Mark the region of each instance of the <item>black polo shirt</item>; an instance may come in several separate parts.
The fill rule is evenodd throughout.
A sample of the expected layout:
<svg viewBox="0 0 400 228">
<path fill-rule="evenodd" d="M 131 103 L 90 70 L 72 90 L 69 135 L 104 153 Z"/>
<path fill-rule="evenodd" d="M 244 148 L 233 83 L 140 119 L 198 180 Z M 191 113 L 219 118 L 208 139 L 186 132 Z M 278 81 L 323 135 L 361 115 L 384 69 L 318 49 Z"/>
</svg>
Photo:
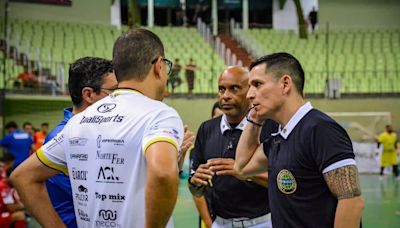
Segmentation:
<svg viewBox="0 0 400 228">
<path fill-rule="evenodd" d="M 208 189 L 207 199 L 210 203 L 213 214 L 225 218 L 238 218 L 242 217 L 255 218 L 269 213 L 268 198 L 268 192 L 266 188 L 250 181 L 243 181 L 231 176 L 214 176 L 212 179 L 213 186 Z M 230 158 L 235 159 L 235 152 L 242 130 L 247 122 L 245 118 L 235 129 L 231 129 L 224 120 L 222 122 L 222 116 L 202 123 L 197 133 L 194 149 L 190 153 L 190 178 L 193 176 L 199 165 L 206 163 L 208 159 L 215 158 Z M 269 127 L 275 127 L 275 129 L 263 132 L 271 132 L 277 129 L 277 125 L 269 122 Z M 222 135 L 222 128 L 230 128 L 225 130 Z"/>
<path fill-rule="evenodd" d="M 323 177 L 323 173 L 349 164 L 355 164 L 351 140 L 344 129 L 332 119 L 325 114 L 312 108 L 311 104 L 306 104 L 302 114 L 297 113 L 297 120 L 290 120 L 286 128 L 282 129 L 264 142 L 263 146 L 264 152 L 269 160 L 269 195 L 272 220 L 274 228 L 285 227 L 333 227 L 337 203 L 337 199 L 331 193 Z M 293 126 L 288 126 L 291 121 Z"/>
</svg>

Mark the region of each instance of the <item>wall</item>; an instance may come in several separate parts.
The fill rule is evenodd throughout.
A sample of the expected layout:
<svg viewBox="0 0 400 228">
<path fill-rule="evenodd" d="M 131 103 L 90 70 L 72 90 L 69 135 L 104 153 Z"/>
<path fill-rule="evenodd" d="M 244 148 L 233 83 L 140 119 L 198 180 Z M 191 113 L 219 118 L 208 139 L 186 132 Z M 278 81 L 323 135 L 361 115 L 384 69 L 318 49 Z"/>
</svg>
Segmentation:
<svg viewBox="0 0 400 228">
<path fill-rule="evenodd" d="M 10 7 L 9 17 L 14 18 L 21 18 L 35 20 L 43 20 L 58 21 L 75 22 L 99 24 L 105 24 L 109 25 L 111 22 L 110 16 L 111 18 L 110 12 L 111 0 L 73 0 L 72 7 L 51 5 L 39 4 L 22 3 L 12 2 L 9 3 Z M 3 11 L 4 7 L 4 0 L 0 0 L 1 10 L 0 11 Z M 4 12 L 1 12 L 0 14 L 3 16 Z"/>
<path fill-rule="evenodd" d="M 344 0 L 319 0 L 320 4 L 319 11 L 319 25 L 321 29 L 325 29 L 328 22 L 330 27 L 334 29 L 359 29 L 372 28 L 370 29 L 378 28 L 382 29 L 389 28 L 400 28 L 400 0 L 350 0 L 352 1 Z"/>
<path fill-rule="evenodd" d="M 296 7 L 293 0 L 287 0 L 285 5 L 283 9 L 279 9 L 279 0 L 274 0 L 273 3 L 273 28 L 277 30 L 292 30 L 298 33 L 298 20 L 296 11 Z M 309 13 L 312 9 L 313 5 L 314 6 L 318 9 L 318 0 L 302 0 L 301 2 L 303 11 L 304 13 L 304 18 L 307 19 Z"/>
</svg>

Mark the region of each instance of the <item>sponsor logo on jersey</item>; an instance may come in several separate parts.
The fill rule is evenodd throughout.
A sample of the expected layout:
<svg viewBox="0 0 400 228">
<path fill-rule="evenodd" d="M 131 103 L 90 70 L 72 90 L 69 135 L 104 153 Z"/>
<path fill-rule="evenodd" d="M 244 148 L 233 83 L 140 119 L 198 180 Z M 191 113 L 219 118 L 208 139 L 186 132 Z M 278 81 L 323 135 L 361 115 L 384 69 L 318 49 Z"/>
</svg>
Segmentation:
<svg viewBox="0 0 400 228">
<path fill-rule="evenodd" d="M 88 154 L 70 154 L 70 158 L 72 159 L 76 159 L 80 161 L 87 161 L 88 159 Z"/>
<path fill-rule="evenodd" d="M 80 219 L 84 221 L 90 222 L 90 219 L 87 213 L 84 211 L 80 209 L 78 209 L 78 214 Z"/>
<path fill-rule="evenodd" d="M 125 201 L 125 195 L 119 194 L 120 193 L 114 194 L 103 194 L 96 192 L 95 193 L 95 198 L 100 200 L 102 201 L 107 200 L 111 200 L 109 201 L 114 202 L 121 203 Z"/>
<path fill-rule="evenodd" d="M 121 225 L 116 223 L 115 221 L 117 220 L 117 211 L 115 210 L 110 210 L 100 209 L 98 213 L 98 218 L 99 219 L 95 220 L 96 227 L 121 227 Z"/>
<path fill-rule="evenodd" d="M 78 191 L 79 192 L 75 193 L 75 198 L 78 204 L 82 206 L 87 206 L 88 199 L 88 195 L 86 194 L 88 191 L 88 189 L 82 185 L 81 185 L 79 186 L 78 187 Z"/>
<path fill-rule="evenodd" d="M 53 149 L 55 147 L 60 144 L 64 141 L 64 136 L 61 134 L 58 135 L 52 139 L 49 143 L 45 144 L 46 145 L 46 149 L 49 151 Z"/>
<path fill-rule="evenodd" d="M 98 135 L 97 140 L 97 148 L 101 149 L 101 144 L 111 144 L 117 146 L 123 146 L 125 142 L 124 139 L 116 139 L 106 138 L 102 138 L 102 135 Z"/>
<path fill-rule="evenodd" d="M 72 137 L 74 138 L 69 139 L 69 142 L 71 146 L 82 146 L 86 145 L 86 144 L 88 140 L 87 138 L 76 137 Z"/>
<path fill-rule="evenodd" d="M 110 116 L 103 116 L 99 115 L 89 116 L 83 116 L 80 122 L 80 124 L 100 124 L 107 123 L 111 122 L 118 123 L 122 122 L 125 116 L 124 116 L 117 114 L 118 115 Z"/>
<path fill-rule="evenodd" d="M 117 164 L 119 165 L 124 164 L 124 158 L 118 156 L 118 154 L 114 153 L 103 153 L 99 150 L 97 150 L 96 155 L 96 159 L 103 160 L 110 160 L 111 162 L 111 164 Z"/>
<path fill-rule="evenodd" d="M 98 173 L 97 180 L 96 182 L 101 183 L 113 183 L 122 184 L 123 182 L 119 180 L 119 177 L 115 174 L 114 169 L 114 167 L 105 166 L 101 166 Z"/>
<path fill-rule="evenodd" d="M 102 113 L 106 113 L 112 111 L 116 106 L 116 104 L 114 103 L 104 103 L 106 104 L 101 104 L 97 109 L 98 112 Z"/>
<path fill-rule="evenodd" d="M 77 170 L 73 168 L 72 171 L 72 178 L 75 180 L 85 180 L 86 182 L 87 178 L 88 171 L 82 170 Z"/>
</svg>

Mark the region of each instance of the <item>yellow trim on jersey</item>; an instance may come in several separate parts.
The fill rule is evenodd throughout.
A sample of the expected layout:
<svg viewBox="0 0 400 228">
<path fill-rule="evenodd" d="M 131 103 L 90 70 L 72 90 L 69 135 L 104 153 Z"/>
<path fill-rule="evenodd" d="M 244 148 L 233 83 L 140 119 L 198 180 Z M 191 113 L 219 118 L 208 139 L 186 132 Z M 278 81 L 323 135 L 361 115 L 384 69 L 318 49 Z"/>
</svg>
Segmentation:
<svg viewBox="0 0 400 228">
<path fill-rule="evenodd" d="M 177 143 L 173 140 L 169 138 L 165 137 L 157 137 L 159 138 L 155 138 L 151 140 L 147 143 L 146 144 L 144 148 L 143 153 L 145 155 L 148 148 L 149 147 L 153 144 L 157 142 L 166 142 L 172 144 L 177 150 L 178 153 L 179 149 L 177 148 L 179 148 Z"/>
<path fill-rule="evenodd" d="M 36 151 L 36 154 L 39 160 L 45 165 L 49 167 L 57 170 L 62 172 L 66 175 L 68 176 L 68 171 L 67 167 L 64 167 L 53 162 L 49 160 L 43 152 L 41 148 Z"/>
<path fill-rule="evenodd" d="M 113 95 L 116 96 L 120 95 L 122 91 L 123 92 L 128 92 L 132 93 L 141 94 L 140 92 L 132 89 L 116 89 L 115 91 L 114 89 Z"/>
</svg>

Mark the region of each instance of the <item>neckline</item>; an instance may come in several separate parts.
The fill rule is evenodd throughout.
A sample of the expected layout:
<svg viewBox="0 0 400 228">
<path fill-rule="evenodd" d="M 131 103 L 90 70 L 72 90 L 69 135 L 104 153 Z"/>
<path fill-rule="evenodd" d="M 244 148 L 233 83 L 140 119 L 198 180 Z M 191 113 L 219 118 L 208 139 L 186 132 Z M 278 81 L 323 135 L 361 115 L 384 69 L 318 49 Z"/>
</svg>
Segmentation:
<svg viewBox="0 0 400 228">
<path fill-rule="evenodd" d="M 136 89 L 128 87 L 119 87 L 115 90 L 129 90 L 137 92 L 143 95 L 144 95 L 142 92 Z"/>
</svg>

